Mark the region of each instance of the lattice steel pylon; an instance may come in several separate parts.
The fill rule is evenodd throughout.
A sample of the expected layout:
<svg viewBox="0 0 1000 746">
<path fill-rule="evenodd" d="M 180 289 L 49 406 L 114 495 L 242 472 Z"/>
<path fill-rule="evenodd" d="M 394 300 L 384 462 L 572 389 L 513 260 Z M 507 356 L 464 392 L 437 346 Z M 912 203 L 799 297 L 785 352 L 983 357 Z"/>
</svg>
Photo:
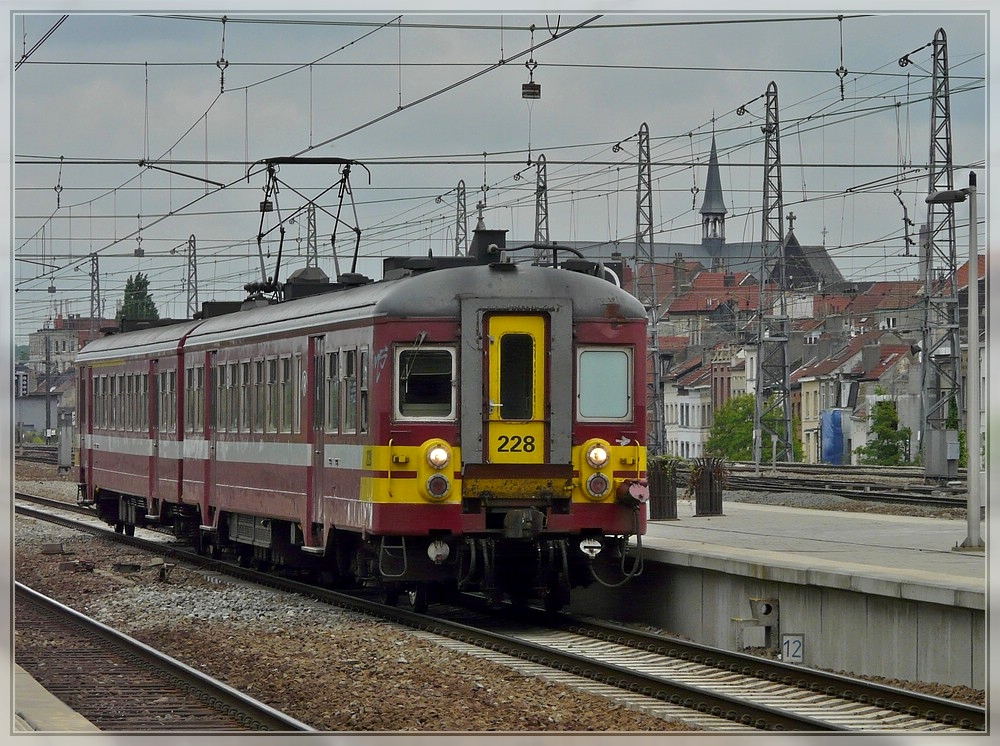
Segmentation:
<svg viewBox="0 0 1000 746">
<path fill-rule="evenodd" d="M 457 197 L 455 243 L 455 255 L 460 256 L 465 255 L 468 249 L 467 244 L 467 216 L 466 193 L 466 186 L 464 180 L 459 180 L 457 187 Z"/>
<path fill-rule="evenodd" d="M 962 430 L 963 412 L 961 386 L 960 341 L 954 202 L 929 202 L 926 241 L 922 247 L 924 290 L 924 321 L 922 330 L 921 405 L 922 409 L 920 443 L 927 477 L 950 477 L 957 471 L 957 452 L 951 469 L 929 449 L 945 448 L 945 430 Z M 928 195 L 953 188 L 953 170 L 947 42 L 944 28 L 939 28 L 934 36 L 931 113 L 931 133 Z M 948 428 L 949 410 L 953 402 L 957 420 Z"/>
<path fill-rule="evenodd" d="M 764 436 L 770 434 L 774 460 L 791 462 L 794 457 L 791 422 L 790 375 L 788 356 L 789 320 L 787 311 L 780 145 L 777 87 L 772 80 L 766 91 L 766 117 L 763 129 L 765 139 L 760 285 L 758 312 L 758 348 L 756 364 L 753 434 L 753 453 L 756 470 L 759 474 Z"/>
<path fill-rule="evenodd" d="M 648 366 L 647 371 L 648 390 L 647 399 L 647 449 L 650 455 L 662 455 L 664 447 L 664 421 L 659 362 L 659 342 L 658 328 L 659 312 L 656 283 L 653 233 L 651 166 L 649 132 L 648 126 L 645 122 L 641 125 L 638 135 L 638 170 L 636 222 L 633 285 L 633 294 L 645 307 L 649 316 L 648 348 L 647 353 Z"/>
<path fill-rule="evenodd" d="M 552 252 L 541 245 L 549 243 L 548 195 L 547 190 L 547 169 L 545 156 L 540 154 L 536 162 L 536 179 L 535 222 L 534 242 L 537 246 L 534 250 L 534 260 L 537 265 L 549 265 L 552 260 Z"/>
<path fill-rule="evenodd" d="M 96 332 L 95 325 L 102 316 L 101 307 L 100 282 L 99 273 L 99 262 L 97 254 L 90 254 L 91 263 L 90 276 L 91 283 L 89 331 L 89 338 L 93 339 Z"/>
<path fill-rule="evenodd" d="M 187 318 L 193 318 L 199 309 L 196 248 L 196 238 L 194 234 L 190 234 L 188 242 L 187 261 L 187 269 L 185 282 L 187 309 Z"/>
<path fill-rule="evenodd" d="M 316 207 L 314 202 L 308 202 L 306 211 L 307 223 L 306 239 L 307 243 L 306 267 L 318 267 L 319 261 L 316 216 Z"/>
</svg>

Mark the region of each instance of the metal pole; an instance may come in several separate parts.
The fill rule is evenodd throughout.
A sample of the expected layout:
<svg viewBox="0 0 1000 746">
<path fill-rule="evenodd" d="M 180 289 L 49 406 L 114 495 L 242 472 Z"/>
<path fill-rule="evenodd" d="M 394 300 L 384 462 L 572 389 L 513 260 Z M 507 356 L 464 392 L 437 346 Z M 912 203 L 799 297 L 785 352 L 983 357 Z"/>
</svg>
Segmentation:
<svg viewBox="0 0 1000 746">
<path fill-rule="evenodd" d="M 968 378 L 966 391 L 967 427 L 966 445 L 967 449 L 967 512 L 968 534 L 964 542 L 955 549 L 974 550 L 985 549 L 985 543 L 981 536 L 980 527 L 981 500 L 980 489 L 980 383 L 978 289 L 978 260 L 976 182 L 976 172 L 970 172 L 967 192 L 969 201 L 969 268 L 968 291 Z"/>
</svg>

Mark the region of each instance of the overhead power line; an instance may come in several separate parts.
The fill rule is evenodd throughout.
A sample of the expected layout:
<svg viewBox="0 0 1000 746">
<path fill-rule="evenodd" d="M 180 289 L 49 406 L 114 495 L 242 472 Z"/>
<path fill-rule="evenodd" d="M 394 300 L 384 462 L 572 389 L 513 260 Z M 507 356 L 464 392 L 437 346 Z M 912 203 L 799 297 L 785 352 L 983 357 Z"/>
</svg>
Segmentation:
<svg viewBox="0 0 1000 746">
<path fill-rule="evenodd" d="M 16 62 L 14 67 L 15 71 L 55 32 L 69 16 L 64 14 L 30 49 L 23 53 L 21 58 Z"/>
</svg>

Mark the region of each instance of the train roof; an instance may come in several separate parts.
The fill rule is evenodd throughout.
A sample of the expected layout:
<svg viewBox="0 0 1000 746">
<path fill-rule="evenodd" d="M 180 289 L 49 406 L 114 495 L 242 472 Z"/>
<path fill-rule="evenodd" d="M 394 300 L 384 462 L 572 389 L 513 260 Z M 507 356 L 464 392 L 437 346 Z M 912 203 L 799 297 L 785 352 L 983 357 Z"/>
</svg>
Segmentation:
<svg viewBox="0 0 1000 746">
<path fill-rule="evenodd" d="M 606 318 L 608 305 L 614 306 L 616 318 L 645 319 L 647 314 L 639 300 L 614 284 L 589 274 L 563 269 L 514 264 L 464 266 L 429 271 L 310 296 L 301 299 L 243 310 L 207 319 L 112 335 L 90 343 L 77 356 L 78 362 L 113 359 L 124 354 L 159 354 L 175 351 L 181 343 L 186 348 L 224 344 L 237 336 L 242 339 L 299 332 L 320 331 L 328 326 L 380 317 L 403 318 L 459 318 L 463 298 L 524 298 L 527 304 L 542 305 L 546 299 L 570 299 L 577 317 Z"/>
<path fill-rule="evenodd" d="M 175 324 L 148 328 L 122 333 L 111 334 L 88 343 L 77 355 L 76 362 L 85 362 L 112 359 L 126 355 L 144 354 L 153 355 L 176 352 L 178 346 L 187 334 L 203 322 L 197 321 L 183 321 Z"/>
</svg>

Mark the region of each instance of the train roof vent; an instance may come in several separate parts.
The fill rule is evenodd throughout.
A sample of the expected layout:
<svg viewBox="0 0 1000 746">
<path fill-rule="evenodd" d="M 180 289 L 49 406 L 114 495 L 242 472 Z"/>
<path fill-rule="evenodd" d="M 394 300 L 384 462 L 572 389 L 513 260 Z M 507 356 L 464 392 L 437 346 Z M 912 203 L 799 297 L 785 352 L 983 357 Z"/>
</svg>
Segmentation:
<svg viewBox="0 0 1000 746">
<path fill-rule="evenodd" d="M 337 282 L 338 285 L 346 287 L 364 285 L 373 282 L 372 279 L 360 273 L 349 272 L 338 275 Z"/>
<path fill-rule="evenodd" d="M 327 275 L 319 267 L 303 267 L 292 273 L 282 286 L 282 299 L 286 301 L 326 292 L 332 289 Z"/>
</svg>

